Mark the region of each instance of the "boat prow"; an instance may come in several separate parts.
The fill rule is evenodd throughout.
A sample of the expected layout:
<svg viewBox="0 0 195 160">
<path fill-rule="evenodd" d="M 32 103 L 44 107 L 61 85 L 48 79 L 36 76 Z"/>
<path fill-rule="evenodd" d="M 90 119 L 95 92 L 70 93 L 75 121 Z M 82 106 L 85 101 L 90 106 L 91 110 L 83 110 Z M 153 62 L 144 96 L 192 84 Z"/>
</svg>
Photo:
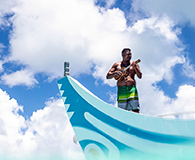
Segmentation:
<svg viewBox="0 0 195 160">
<path fill-rule="evenodd" d="M 188 159 L 193 157 L 195 159 L 195 120 L 188 120 L 168 119 L 143 115 L 121 109 L 106 103 L 94 95 L 73 78 L 69 76 L 65 76 L 57 82 L 70 122 L 73 128 L 79 143 L 82 148 L 87 159 L 91 160 L 96 159 L 114 160 L 135 159 L 166 159 Z"/>
</svg>

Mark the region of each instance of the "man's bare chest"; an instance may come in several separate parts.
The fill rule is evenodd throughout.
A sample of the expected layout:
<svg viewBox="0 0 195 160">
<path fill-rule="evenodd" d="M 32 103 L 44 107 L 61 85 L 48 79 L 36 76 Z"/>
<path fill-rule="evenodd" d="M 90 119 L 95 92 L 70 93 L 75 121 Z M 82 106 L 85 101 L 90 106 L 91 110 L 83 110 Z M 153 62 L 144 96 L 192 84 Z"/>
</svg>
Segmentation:
<svg viewBox="0 0 195 160">
<path fill-rule="evenodd" d="M 120 65 L 119 64 L 116 68 L 116 70 L 121 71 L 121 72 L 125 71 L 129 74 L 134 75 L 135 73 L 135 72 L 132 66 L 125 70 L 125 67 L 123 67 Z"/>
</svg>

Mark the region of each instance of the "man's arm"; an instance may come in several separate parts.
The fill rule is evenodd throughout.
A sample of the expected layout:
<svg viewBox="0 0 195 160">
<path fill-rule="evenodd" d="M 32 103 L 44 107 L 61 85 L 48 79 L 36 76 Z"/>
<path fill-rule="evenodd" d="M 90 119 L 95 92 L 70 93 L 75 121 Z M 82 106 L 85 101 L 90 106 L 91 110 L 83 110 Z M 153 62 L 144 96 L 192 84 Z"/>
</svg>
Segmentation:
<svg viewBox="0 0 195 160">
<path fill-rule="evenodd" d="M 106 77 L 107 79 L 111 79 L 115 76 L 121 76 L 122 74 L 122 72 L 121 71 L 117 71 L 116 68 L 118 64 L 116 63 L 115 63 L 108 72 Z"/>
<path fill-rule="evenodd" d="M 135 71 L 135 73 L 136 73 L 138 78 L 141 79 L 142 77 L 142 73 L 138 64 L 134 62 L 132 62 L 132 65 Z"/>
</svg>

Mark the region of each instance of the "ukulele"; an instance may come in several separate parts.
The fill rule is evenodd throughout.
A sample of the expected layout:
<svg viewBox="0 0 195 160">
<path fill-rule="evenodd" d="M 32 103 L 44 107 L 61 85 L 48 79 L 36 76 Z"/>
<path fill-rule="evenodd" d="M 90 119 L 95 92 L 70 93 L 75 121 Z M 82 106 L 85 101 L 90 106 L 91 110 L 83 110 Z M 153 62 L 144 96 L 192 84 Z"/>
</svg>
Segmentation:
<svg viewBox="0 0 195 160">
<path fill-rule="evenodd" d="M 114 76 L 115 80 L 120 81 L 126 76 L 128 75 L 128 73 L 127 69 L 128 69 L 132 66 L 130 65 L 125 68 L 124 66 L 123 68 L 119 70 L 120 72 L 121 70 L 122 74 L 121 76 Z M 141 60 L 139 59 L 134 62 L 137 63 L 141 62 Z"/>
</svg>

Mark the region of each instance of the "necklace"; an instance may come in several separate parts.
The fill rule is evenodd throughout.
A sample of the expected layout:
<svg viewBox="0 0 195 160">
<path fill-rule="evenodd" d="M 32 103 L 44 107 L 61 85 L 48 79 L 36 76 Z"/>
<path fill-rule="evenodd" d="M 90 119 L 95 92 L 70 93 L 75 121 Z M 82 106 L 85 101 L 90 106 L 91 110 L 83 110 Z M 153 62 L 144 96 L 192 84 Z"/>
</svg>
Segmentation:
<svg viewBox="0 0 195 160">
<path fill-rule="evenodd" d="M 130 64 L 128 63 L 126 64 L 122 62 L 122 64 L 125 68 L 126 67 Z"/>
</svg>

